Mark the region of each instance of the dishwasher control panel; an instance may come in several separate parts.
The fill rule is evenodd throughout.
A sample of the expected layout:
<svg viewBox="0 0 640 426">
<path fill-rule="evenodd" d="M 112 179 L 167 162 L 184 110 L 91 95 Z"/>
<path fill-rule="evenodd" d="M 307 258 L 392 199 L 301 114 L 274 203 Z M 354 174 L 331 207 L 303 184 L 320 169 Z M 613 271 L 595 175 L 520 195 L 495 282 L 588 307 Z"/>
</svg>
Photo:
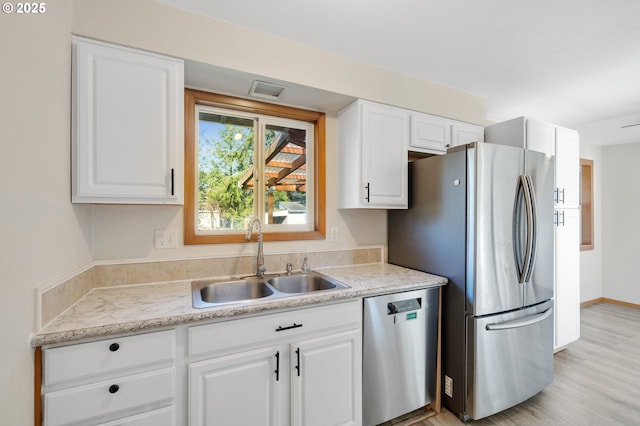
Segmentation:
<svg viewBox="0 0 640 426">
<path fill-rule="evenodd" d="M 394 323 L 401 323 L 410 320 L 414 320 L 418 318 L 418 310 L 420 310 L 422 306 L 422 297 L 391 302 L 387 303 L 387 315 L 394 315 Z"/>
</svg>

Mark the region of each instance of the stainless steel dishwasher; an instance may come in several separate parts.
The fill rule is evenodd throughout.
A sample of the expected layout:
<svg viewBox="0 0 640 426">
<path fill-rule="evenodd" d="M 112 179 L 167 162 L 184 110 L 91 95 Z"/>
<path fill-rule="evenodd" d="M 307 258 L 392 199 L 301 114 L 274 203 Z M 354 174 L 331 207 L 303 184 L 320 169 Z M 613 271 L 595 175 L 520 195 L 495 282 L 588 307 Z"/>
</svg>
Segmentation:
<svg viewBox="0 0 640 426">
<path fill-rule="evenodd" d="M 420 408 L 433 401 L 435 397 L 437 346 L 438 288 L 427 289 L 383 295 L 364 299 L 363 343 L 363 420 L 365 426 L 373 426 Z"/>
</svg>

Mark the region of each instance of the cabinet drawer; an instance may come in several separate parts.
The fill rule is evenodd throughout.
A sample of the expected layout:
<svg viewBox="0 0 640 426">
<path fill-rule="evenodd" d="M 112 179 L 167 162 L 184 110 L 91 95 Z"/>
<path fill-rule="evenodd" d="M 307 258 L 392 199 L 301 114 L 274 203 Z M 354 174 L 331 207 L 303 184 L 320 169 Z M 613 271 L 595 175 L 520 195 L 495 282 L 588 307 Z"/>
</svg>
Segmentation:
<svg viewBox="0 0 640 426">
<path fill-rule="evenodd" d="M 115 378 L 111 380 L 48 393 L 44 397 L 44 410 L 45 426 L 65 425 L 148 404 L 174 398 L 176 385 L 175 378 L 175 370 L 174 367 L 146 373 Z"/>
<path fill-rule="evenodd" d="M 324 330 L 357 326 L 361 325 L 361 310 L 359 301 L 351 302 L 293 311 L 199 326 L 190 327 L 188 332 L 189 344 L 189 355 L 194 356 L 212 352 L 223 351 L 230 348 L 257 344 L 279 338 L 310 333 Z"/>
<path fill-rule="evenodd" d="M 105 423 L 102 423 L 98 426 L 176 426 L 175 417 L 175 407 L 172 406 L 161 409 L 148 412 L 133 416 L 128 417 Z"/>
<path fill-rule="evenodd" d="M 129 368 L 174 360 L 176 343 L 174 330 L 117 338 L 44 350 L 44 384 L 49 385 Z"/>
</svg>

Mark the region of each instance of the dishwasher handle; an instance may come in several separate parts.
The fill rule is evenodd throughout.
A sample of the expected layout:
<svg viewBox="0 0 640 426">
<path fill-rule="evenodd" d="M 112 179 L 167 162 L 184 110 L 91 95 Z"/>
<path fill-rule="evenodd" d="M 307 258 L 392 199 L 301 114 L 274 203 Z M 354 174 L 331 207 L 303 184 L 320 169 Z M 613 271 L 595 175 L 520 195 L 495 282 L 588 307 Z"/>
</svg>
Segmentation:
<svg viewBox="0 0 640 426">
<path fill-rule="evenodd" d="M 495 324 L 486 324 L 486 330 L 490 331 L 495 330 L 503 330 L 524 327 L 535 324 L 541 322 L 550 316 L 553 312 L 553 308 L 549 308 L 541 313 L 528 316 L 526 319 L 518 319 Z"/>
<path fill-rule="evenodd" d="M 420 310 L 422 307 L 422 297 L 407 299 L 399 301 L 389 302 L 387 304 L 387 315 L 395 315 L 401 313 L 403 313 Z"/>
</svg>

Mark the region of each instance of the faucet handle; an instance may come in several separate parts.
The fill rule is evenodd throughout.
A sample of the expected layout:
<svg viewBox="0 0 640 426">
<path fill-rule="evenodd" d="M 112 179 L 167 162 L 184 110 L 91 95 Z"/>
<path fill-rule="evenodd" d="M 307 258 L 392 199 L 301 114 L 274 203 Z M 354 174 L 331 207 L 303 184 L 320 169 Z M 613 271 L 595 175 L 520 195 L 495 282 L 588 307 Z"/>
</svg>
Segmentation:
<svg viewBox="0 0 640 426">
<path fill-rule="evenodd" d="M 287 263 L 286 266 L 286 275 L 292 275 L 293 265 L 292 263 Z"/>
<path fill-rule="evenodd" d="M 303 259 L 303 262 L 301 268 L 301 272 L 303 273 L 307 273 L 311 272 L 311 270 L 308 263 L 308 257 L 305 255 Z"/>
</svg>

